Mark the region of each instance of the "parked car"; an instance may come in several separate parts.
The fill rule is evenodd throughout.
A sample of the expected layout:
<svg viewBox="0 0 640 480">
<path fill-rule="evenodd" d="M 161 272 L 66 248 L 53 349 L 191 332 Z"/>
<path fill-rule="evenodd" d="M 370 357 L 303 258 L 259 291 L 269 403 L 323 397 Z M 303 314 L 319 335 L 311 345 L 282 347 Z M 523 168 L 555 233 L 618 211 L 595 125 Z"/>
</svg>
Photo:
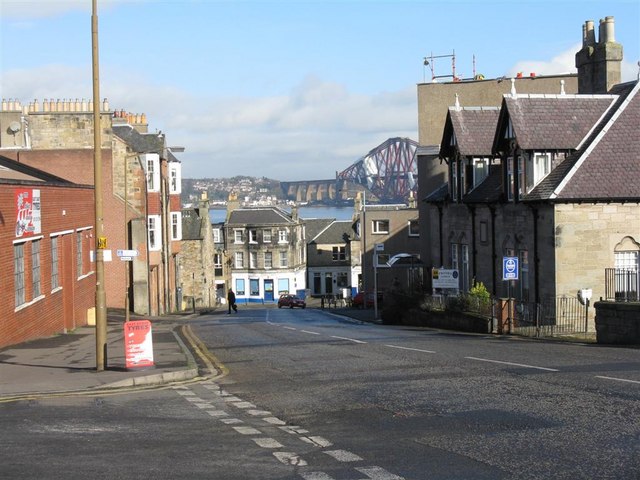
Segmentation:
<svg viewBox="0 0 640 480">
<path fill-rule="evenodd" d="M 278 308 L 286 307 L 293 308 L 295 307 L 306 308 L 306 302 L 298 296 L 290 294 L 284 294 L 279 297 L 278 303 Z"/>
<path fill-rule="evenodd" d="M 365 297 L 365 292 L 359 292 L 353 297 L 352 302 L 352 306 L 359 308 L 372 308 L 374 305 L 374 292 L 367 292 Z M 377 292 L 377 301 L 379 307 L 382 304 L 383 298 L 382 292 Z"/>
</svg>

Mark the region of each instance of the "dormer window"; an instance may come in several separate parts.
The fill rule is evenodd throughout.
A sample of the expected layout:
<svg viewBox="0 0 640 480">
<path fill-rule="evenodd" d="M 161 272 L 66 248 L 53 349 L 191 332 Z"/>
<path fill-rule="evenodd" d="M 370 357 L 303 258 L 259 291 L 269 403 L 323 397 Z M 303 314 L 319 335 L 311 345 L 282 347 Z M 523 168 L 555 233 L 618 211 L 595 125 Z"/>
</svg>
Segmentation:
<svg viewBox="0 0 640 480">
<path fill-rule="evenodd" d="M 527 158 L 526 167 L 526 191 L 529 192 L 542 180 L 551 172 L 552 164 L 550 153 L 534 153 Z"/>
</svg>

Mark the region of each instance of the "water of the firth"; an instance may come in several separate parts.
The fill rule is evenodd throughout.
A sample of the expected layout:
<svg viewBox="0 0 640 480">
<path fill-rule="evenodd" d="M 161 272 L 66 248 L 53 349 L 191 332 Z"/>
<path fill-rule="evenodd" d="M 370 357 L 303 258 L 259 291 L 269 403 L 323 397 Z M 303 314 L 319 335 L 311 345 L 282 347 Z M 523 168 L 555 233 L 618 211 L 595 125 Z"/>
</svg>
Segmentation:
<svg viewBox="0 0 640 480">
<path fill-rule="evenodd" d="M 341 207 L 318 206 L 316 207 L 298 207 L 300 217 L 304 219 L 315 218 L 333 218 L 337 220 L 350 220 L 354 211 L 353 206 Z M 212 223 L 219 223 L 225 221 L 226 209 L 209 209 L 209 215 Z"/>
</svg>

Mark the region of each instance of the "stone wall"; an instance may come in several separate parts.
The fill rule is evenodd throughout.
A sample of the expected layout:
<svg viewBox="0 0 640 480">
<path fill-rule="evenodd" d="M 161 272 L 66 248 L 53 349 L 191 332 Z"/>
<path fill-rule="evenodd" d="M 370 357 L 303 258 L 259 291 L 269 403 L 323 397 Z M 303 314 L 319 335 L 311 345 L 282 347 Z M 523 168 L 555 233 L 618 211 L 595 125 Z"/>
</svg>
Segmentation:
<svg viewBox="0 0 640 480">
<path fill-rule="evenodd" d="M 601 302 L 595 302 L 596 315 L 595 324 L 596 322 L 597 342 L 600 344 L 631 344 L 640 345 L 640 303 Z"/>
</svg>

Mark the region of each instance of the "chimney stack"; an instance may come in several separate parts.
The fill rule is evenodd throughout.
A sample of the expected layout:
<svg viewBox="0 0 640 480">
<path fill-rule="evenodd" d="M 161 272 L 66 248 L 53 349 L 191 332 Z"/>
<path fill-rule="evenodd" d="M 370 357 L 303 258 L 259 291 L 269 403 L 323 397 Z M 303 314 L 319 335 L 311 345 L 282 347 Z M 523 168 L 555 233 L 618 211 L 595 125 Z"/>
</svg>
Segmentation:
<svg viewBox="0 0 640 480">
<path fill-rule="evenodd" d="M 598 42 L 595 38 L 594 22 L 590 20 L 583 25 L 583 48 L 575 55 L 575 63 L 578 70 L 578 91 L 582 94 L 599 94 L 606 93 L 615 85 L 621 82 L 621 66 L 623 55 L 623 49 L 621 44 L 615 42 L 614 23 L 614 17 L 609 16 L 600 20 Z"/>
</svg>

